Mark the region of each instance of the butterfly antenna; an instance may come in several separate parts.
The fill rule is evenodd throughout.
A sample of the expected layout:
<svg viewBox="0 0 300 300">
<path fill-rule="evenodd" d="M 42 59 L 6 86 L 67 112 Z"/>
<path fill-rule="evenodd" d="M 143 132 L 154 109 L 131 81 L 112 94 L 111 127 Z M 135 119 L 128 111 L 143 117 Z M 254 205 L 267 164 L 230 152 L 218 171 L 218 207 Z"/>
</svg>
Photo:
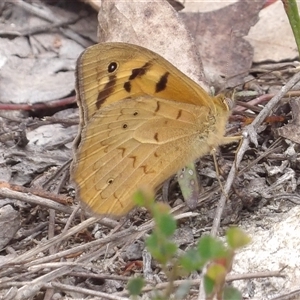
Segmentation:
<svg viewBox="0 0 300 300">
<path fill-rule="evenodd" d="M 214 148 L 211 153 L 213 157 L 216 173 L 218 182 L 222 192 L 226 198 L 226 200 L 229 200 L 228 194 L 225 191 L 222 183 L 220 179 L 220 174 L 218 165 L 216 157 L 216 149 Z"/>
</svg>

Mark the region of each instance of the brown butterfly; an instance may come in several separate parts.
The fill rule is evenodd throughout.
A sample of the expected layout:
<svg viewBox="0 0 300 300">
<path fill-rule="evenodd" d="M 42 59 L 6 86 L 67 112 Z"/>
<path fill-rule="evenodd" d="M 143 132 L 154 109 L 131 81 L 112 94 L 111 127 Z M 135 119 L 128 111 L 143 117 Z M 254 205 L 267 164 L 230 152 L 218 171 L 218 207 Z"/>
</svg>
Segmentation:
<svg viewBox="0 0 300 300">
<path fill-rule="evenodd" d="M 132 196 L 139 187 L 146 186 L 157 190 L 163 182 L 188 163 L 206 154 L 219 145 L 231 142 L 232 138 L 224 137 L 225 127 L 230 113 L 228 105 L 223 96 L 212 97 L 202 88 L 161 56 L 143 47 L 124 43 L 102 43 L 88 48 L 82 53 L 77 62 L 76 77 L 77 98 L 81 117 L 79 134 L 74 145 L 74 159 L 71 173 L 76 186 L 77 196 L 88 209 L 95 214 L 102 215 L 122 216 L 130 211 L 134 206 Z"/>
</svg>

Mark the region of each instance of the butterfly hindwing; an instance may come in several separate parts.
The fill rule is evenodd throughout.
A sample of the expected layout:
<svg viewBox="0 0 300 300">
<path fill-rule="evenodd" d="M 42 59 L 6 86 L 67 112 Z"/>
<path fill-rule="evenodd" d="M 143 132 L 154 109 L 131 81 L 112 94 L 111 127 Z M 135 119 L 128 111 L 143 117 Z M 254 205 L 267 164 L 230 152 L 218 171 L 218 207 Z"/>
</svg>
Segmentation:
<svg viewBox="0 0 300 300">
<path fill-rule="evenodd" d="M 126 99 L 107 106 L 94 115 L 82 132 L 81 140 L 75 165 L 74 179 L 78 186 L 79 196 L 92 211 L 98 214 L 111 214 L 116 215 L 126 213 L 132 209 L 134 205 L 130 199 L 139 186 L 147 186 L 156 190 L 164 181 L 187 163 L 210 151 L 210 146 L 206 143 L 209 141 L 207 133 L 212 124 L 209 115 L 209 108 L 183 103 L 177 106 L 173 101 L 146 96 L 132 99 Z M 205 141 L 207 146 L 203 146 Z"/>
</svg>

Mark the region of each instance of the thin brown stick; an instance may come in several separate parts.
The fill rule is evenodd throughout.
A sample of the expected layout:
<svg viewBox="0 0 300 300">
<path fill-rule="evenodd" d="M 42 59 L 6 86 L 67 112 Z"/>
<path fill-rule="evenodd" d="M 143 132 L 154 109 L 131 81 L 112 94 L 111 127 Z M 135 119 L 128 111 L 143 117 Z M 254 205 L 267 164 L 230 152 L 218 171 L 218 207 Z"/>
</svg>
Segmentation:
<svg viewBox="0 0 300 300">
<path fill-rule="evenodd" d="M 12 184 L 6 182 L 0 181 L 0 188 L 8 188 L 13 191 L 29 194 L 35 195 L 38 196 L 52 200 L 58 203 L 66 205 L 71 203 L 72 201 L 71 197 L 68 197 L 63 195 L 59 195 L 55 193 L 51 193 L 41 189 L 33 188 L 29 188 L 18 185 Z"/>
<path fill-rule="evenodd" d="M 2 185 L 1 187 L 0 185 L 0 196 L 5 197 L 12 199 L 16 199 L 33 204 L 34 204 L 50 208 L 69 214 L 71 214 L 73 210 L 72 208 L 61 204 L 53 201 L 53 199 L 49 200 L 49 197 L 42 197 L 34 195 L 30 193 L 25 192 L 21 192 L 13 190 Z"/>
<path fill-rule="evenodd" d="M 277 277 L 281 277 L 285 276 L 282 273 L 282 268 L 281 270 L 264 272 L 251 273 L 243 274 L 227 275 L 225 280 L 227 281 L 225 282 L 230 282 L 240 280 L 244 280 L 262 278 Z M 165 289 L 168 284 L 167 282 L 163 282 L 155 285 L 145 286 L 142 290 L 142 292 L 149 292 L 153 290 L 158 290 Z M 189 282 L 191 286 L 198 286 L 201 280 L 202 279 L 194 279 L 192 280 L 186 279 L 182 280 L 175 280 L 174 283 L 174 287 L 178 287 L 182 284 L 184 284 L 188 281 Z M 123 291 L 115 294 L 122 296 L 128 295 L 128 291 Z"/>
<path fill-rule="evenodd" d="M 75 95 L 71 97 L 69 97 L 61 99 L 48 101 L 44 103 L 26 104 L 12 104 L 0 103 L 0 110 L 17 110 L 28 111 L 39 110 L 43 109 L 60 107 L 71 104 L 76 103 Z"/>
<path fill-rule="evenodd" d="M 277 296 L 279 297 L 273 297 L 269 299 L 274 300 L 292 300 L 299 299 L 300 291 L 300 289 L 296 289 L 298 290 L 295 290 L 289 293 L 287 293 L 283 295 Z M 298 296 L 297 298 L 295 297 Z"/>
<path fill-rule="evenodd" d="M 114 294 L 110 294 L 102 292 L 96 291 L 90 289 L 82 288 L 64 284 L 59 283 L 55 282 L 53 282 L 43 285 L 46 287 L 50 287 L 67 291 L 75 292 L 85 294 L 87 295 L 101 297 L 101 299 L 116 300 L 128 300 L 128 298 L 121 297 Z"/>
</svg>

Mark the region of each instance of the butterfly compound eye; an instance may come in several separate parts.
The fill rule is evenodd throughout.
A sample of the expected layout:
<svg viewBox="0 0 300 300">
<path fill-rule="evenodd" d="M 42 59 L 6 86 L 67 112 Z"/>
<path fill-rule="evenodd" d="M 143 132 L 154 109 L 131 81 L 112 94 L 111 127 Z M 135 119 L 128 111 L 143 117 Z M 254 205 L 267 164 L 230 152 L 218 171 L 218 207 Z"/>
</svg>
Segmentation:
<svg viewBox="0 0 300 300">
<path fill-rule="evenodd" d="M 109 73 L 113 73 L 118 67 L 118 64 L 115 62 L 111 62 L 108 66 L 108 71 Z"/>
<path fill-rule="evenodd" d="M 224 98 L 223 103 L 224 101 L 225 106 L 226 104 L 229 109 L 229 110 L 233 110 L 232 109 L 234 106 L 234 101 L 230 98 Z"/>
</svg>

